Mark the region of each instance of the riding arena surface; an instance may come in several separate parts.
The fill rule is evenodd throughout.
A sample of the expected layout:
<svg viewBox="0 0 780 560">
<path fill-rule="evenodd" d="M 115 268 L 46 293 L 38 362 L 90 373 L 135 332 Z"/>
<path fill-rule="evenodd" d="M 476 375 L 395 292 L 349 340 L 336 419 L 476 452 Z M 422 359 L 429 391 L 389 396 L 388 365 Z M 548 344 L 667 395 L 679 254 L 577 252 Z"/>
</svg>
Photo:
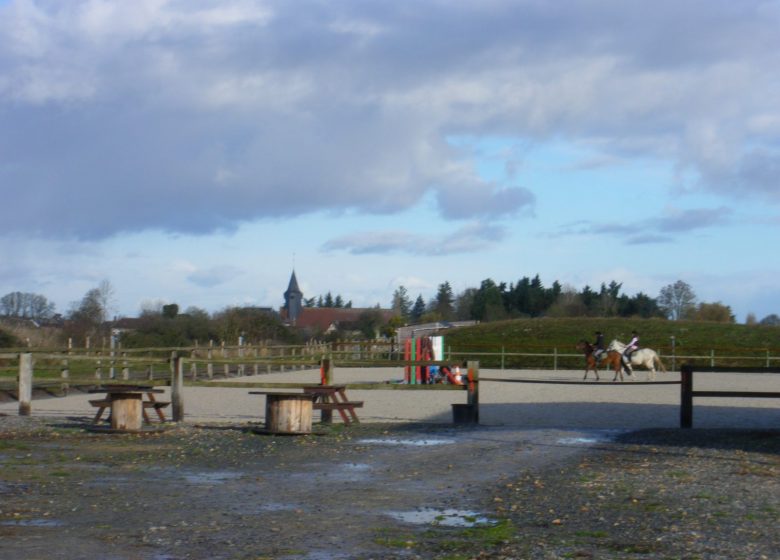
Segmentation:
<svg viewBox="0 0 780 560">
<path fill-rule="evenodd" d="M 236 388 L 184 387 L 185 421 L 148 434 L 109 434 L 86 431 L 93 413 L 86 393 L 34 400 L 31 417 L 16 417 L 16 402 L 0 402 L 0 448 L 0 557 L 35 559 L 91 558 L 162 560 L 221 558 L 345 559 L 376 558 L 774 558 L 780 544 L 776 529 L 780 516 L 780 407 L 775 399 L 707 398 L 694 405 L 694 430 L 680 430 L 680 389 L 678 385 L 605 384 L 603 380 L 589 385 L 534 384 L 488 381 L 479 383 L 480 426 L 452 425 L 452 404 L 465 403 L 466 391 L 348 390 L 350 399 L 363 401 L 359 425 L 317 425 L 311 436 L 261 436 L 250 429 L 263 423 L 264 398 Z M 780 391 L 780 376 L 711 373 L 696 375 L 696 389 Z M 583 371 L 482 370 L 481 378 L 581 381 Z M 335 369 L 334 384 L 376 381 L 398 382 L 401 368 Z M 318 370 L 259 375 L 257 381 L 319 382 Z M 658 374 L 657 381 L 679 380 L 679 373 Z M 253 377 L 226 380 L 251 381 Z"/>
</svg>

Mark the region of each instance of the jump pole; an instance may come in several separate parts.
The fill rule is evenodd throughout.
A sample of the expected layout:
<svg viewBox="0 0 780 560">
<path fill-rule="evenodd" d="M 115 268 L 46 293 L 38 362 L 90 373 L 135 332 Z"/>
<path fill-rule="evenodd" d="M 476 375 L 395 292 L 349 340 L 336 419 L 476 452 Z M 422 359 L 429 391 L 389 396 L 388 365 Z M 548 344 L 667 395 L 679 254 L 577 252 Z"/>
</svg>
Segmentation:
<svg viewBox="0 0 780 560">
<path fill-rule="evenodd" d="M 473 408 L 473 417 L 475 423 L 479 423 L 479 361 L 467 361 L 467 404 Z"/>
<path fill-rule="evenodd" d="M 321 373 L 321 385 L 332 385 L 333 377 L 333 366 L 331 358 L 323 358 L 321 362 L 320 375 Z M 321 415 L 320 417 L 321 423 L 326 424 L 332 423 L 332 417 L 333 411 L 324 409 L 320 411 Z"/>
</svg>

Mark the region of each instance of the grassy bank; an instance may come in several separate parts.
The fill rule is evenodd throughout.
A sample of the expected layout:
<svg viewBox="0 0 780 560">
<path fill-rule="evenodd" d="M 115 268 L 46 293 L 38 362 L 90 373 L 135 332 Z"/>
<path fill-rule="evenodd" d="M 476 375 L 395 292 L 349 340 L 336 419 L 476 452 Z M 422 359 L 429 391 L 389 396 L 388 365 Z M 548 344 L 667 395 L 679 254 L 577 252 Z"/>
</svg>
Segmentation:
<svg viewBox="0 0 780 560">
<path fill-rule="evenodd" d="M 582 360 L 565 354 L 576 354 L 575 344 L 582 339 L 594 341 L 596 329 L 604 333 L 606 343 L 615 338 L 626 343 L 632 330 L 638 330 L 641 346 L 652 348 L 668 361 L 673 355 L 695 363 L 708 363 L 714 357 L 717 365 L 765 366 L 768 355 L 772 366 L 780 366 L 780 327 L 653 319 L 595 318 L 543 318 L 539 319 L 523 319 L 488 323 L 446 332 L 445 345 L 454 354 L 478 356 L 481 363 L 489 367 L 500 366 L 501 356 L 486 356 L 482 353 L 502 353 L 505 367 L 550 367 L 552 358 L 527 355 L 560 353 L 558 367 L 580 367 Z"/>
</svg>

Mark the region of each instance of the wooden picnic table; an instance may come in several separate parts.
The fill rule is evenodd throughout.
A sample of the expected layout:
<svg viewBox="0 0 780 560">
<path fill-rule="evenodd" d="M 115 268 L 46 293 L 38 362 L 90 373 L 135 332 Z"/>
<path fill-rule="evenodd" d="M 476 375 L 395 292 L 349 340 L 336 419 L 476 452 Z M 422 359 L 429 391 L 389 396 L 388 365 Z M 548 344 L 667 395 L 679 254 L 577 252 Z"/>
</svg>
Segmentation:
<svg viewBox="0 0 780 560">
<path fill-rule="evenodd" d="M 151 423 L 151 419 L 147 413 L 147 408 L 152 408 L 156 413 L 160 422 L 166 421 L 163 409 L 171 403 L 157 401 L 154 395 L 165 391 L 146 385 L 139 385 L 118 384 L 114 385 L 105 385 L 88 390 L 91 393 L 106 393 L 104 399 L 90 400 L 90 404 L 98 408 L 92 424 L 98 424 L 106 408 L 111 408 L 111 428 L 115 430 L 122 430 L 126 431 L 141 430 L 142 422 Z"/>
<path fill-rule="evenodd" d="M 321 410 L 323 423 L 329 423 L 332 419 L 332 410 L 338 411 L 345 425 L 349 425 L 353 422 L 360 423 L 355 409 L 363 406 L 363 401 L 350 401 L 346 394 L 346 385 L 330 385 L 308 386 L 303 385 L 302 392 L 260 391 L 249 391 L 249 394 L 266 395 L 266 431 L 273 433 L 311 433 L 312 410 Z"/>
<path fill-rule="evenodd" d="M 359 408 L 363 406 L 363 401 L 350 401 L 346 394 L 346 385 L 323 385 L 319 386 L 309 386 L 303 387 L 304 393 L 314 395 L 315 399 L 313 409 L 323 411 L 323 421 L 329 421 L 330 417 L 329 412 L 333 410 L 338 411 L 345 425 L 350 425 L 351 422 L 360 423 L 354 408 Z"/>
</svg>

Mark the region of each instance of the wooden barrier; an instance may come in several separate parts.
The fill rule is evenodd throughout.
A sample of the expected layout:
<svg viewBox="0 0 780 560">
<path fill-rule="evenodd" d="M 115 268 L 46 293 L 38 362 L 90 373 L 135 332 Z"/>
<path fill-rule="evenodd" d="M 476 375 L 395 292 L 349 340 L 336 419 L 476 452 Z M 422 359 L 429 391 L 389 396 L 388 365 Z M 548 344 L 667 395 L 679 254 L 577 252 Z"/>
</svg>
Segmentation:
<svg viewBox="0 0 780 560">
<path fill-rule="evenodd" d="M 692 428 L 693 422 L 693 399 L 699 397 L 736 398 L 780 398 L 780 392 L 756 391 L 694 391 L 694 371 L 703 372 L 776 374 L 780 373 L 780 368 L 753 368 L 711 367 L 702 367 L 686 364 L 681 367 L 681 391 L 680 428 Z"/>
</svg>

